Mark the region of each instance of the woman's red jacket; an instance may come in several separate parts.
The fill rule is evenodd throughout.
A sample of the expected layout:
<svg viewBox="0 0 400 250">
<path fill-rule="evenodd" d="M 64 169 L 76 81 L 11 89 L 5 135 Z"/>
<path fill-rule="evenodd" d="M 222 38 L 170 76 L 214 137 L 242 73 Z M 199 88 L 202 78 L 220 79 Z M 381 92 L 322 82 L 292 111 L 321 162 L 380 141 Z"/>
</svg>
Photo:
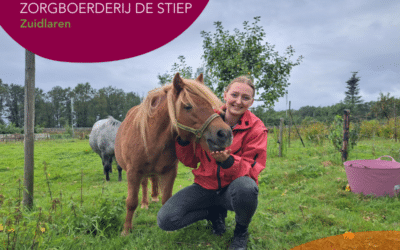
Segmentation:
<svg viewBox="0 0 400 250">
<path fill-rule="evenodd" d="M 226 149 L 231 149 L 231 156 L 225 161 L 221 163 L 217 163 L 210 153 L 203 150 L 200 144 L 196 145 L 196 151 L 194 151 L 193 145 L 176 141 L 175 145 L 177 157 L 185 166 L 193 168 L 192 172 L 194 175 L 194 182 L 206 189 L 213 190 L 218 190 L 226 186 L 239 177 L 246 176 L 250 177 L 258 183 L 258 175 L 265 167 L 266 161 L 267 139 L 267 129 L 261 120 L 248 110 L 243 115 L 236 126 L 232 129 L 233 135 L 233 144 Z M 200 165 L 198 166 L 199 161 Z"/>
</svg>

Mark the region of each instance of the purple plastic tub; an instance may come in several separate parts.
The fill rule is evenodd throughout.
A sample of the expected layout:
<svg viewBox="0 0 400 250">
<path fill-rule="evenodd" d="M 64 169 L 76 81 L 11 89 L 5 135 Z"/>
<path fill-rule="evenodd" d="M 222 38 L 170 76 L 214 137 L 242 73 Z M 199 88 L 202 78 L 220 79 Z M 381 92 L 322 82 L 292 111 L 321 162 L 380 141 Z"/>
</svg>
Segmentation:
<svg viewBox="0 0 400 250">
<path fill-rule="evenodd" d="M 400 182 L 400 163 L 395 161 L 391 156 L 383 156 L 375 160 L 359 160 L 347 161 L 344 163 L 348 182 L 353 193 L 362 193 L 365 195 L 372 194 L 376 196 L 383 196 L 387 194 L 392 197 L 398 195 Z M 381 160 L 382 157 L 388 157 L 392 159 L 392 161 Z"/>
</svg>

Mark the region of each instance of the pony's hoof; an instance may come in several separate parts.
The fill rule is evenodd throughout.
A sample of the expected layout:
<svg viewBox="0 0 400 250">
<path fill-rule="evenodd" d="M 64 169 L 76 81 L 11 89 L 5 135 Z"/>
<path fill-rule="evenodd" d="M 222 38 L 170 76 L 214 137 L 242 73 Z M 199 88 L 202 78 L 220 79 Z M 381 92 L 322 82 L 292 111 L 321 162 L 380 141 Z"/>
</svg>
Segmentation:
<svg viewBox="0 0 400 250">
<path fill-rule="evenodd" d="M 159 198 L 157 197 L 152 197 L 152 202 L 159 202 Z"/>
<path fill-rule="evenodd" d="M 142 203 L 141 208 L 144 209 L 148 210 L 148 204 L 143 204 Z"/>
</svg>

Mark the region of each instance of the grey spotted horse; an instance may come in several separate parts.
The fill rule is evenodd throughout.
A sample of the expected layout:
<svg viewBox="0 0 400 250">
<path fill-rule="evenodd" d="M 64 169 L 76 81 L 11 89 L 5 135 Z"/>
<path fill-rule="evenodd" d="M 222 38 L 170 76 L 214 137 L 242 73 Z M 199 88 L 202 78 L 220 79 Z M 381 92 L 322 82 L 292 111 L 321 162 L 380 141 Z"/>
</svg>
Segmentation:
<svg viewBox="0 0 400 250">
<path fill-rule="evenodd" d="M 89 143 L 93 151 L 97 153 L 101 157 L 104 171 L 104 173 L 106 176 L 106 180 L 109 181 L 109 173 L 112 173 L 112 162 L 115 157 L 114 152 L 115 140 L 117 132 L 121 122 L 110 116 L 106 119 L 103 119 L 96 122 L 93 126 L 91 133 L 89 137 Z M 122 181 L 121 173 L 122 169 L 117 162 L 118 174 L 118 181 Z"/>
</svg>

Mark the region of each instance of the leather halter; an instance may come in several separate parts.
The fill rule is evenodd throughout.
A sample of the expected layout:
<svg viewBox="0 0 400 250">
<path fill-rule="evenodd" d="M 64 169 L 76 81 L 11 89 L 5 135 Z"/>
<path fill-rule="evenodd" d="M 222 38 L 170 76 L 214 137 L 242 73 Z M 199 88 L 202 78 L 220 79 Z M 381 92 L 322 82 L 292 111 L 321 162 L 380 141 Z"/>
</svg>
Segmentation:
<svg viewBox="0 0 400 250">
<path fill-rule="evenodd" d="M 216 118 L 221 116 L 216 113 L 215 113 L 209 117 L 205 122 L 200 129 L 194 129 L 179 123 L 176 120 L 177 127 L 188 132 L 195 134 L 196 138 L 196 143 L 198 142 L 203 135 L 203 134 L 208 125 Z"/>
</svg>

